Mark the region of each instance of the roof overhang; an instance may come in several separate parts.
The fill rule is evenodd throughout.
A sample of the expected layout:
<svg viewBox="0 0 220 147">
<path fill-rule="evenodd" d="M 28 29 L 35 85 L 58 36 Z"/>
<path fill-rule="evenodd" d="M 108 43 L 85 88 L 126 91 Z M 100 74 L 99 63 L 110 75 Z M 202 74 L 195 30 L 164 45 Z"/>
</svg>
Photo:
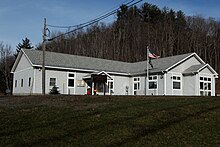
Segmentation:
<svg viewBox="0 0 220 147">
<path fill-rule="evenodd" d="M 113 79 L 112 76 L 110 76 L 107 72 L 103 71 L 99 72 L 95 72 L 87 75 L 83 77 L 83 80 L 90 79 L 92 78 L 92 75 L 106 75 L 107 77 L 108 78 L 112 80 Z"/>
<path fill-rule="evenodd" d="M 45 66 L 46 69 L 53 69 L 64 70 L 77 71 L 81 72 L 85 72 L 94 73 L 99 72 L 101 71 L 95 70 L 85 69 L 75 68 L 65 67 L 51 66 Z M 107 71 L 108 74 L 114 75 L 129 76 L 131 75 L 128 73 L 123 73 L 111 71 Z M 42 65 L 33 65 L 33 67 L 38 68 L 42 68 Z"/>
<path fill-rule="evenodd" d="M 205 66 L 204 66 L 197 71 L 199 72 L 203 70 L 203 69 L 207 67 L 210 71 L 214 74 L 215 78 L 218 78 L 218 74 L 209 64 L 205 64 Z"/>
</svg>

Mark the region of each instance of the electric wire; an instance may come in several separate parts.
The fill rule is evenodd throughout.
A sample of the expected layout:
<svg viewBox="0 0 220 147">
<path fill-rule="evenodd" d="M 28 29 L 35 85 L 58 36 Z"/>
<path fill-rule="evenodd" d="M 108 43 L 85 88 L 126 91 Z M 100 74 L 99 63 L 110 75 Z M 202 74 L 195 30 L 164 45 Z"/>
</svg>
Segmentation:
<svg viewBox="0 0 220 147">
<path fill-rule="evenodd" d="M 47 40 L 50 41 L 51 41 L 62 36 L 64 36 L 68 34 L 72 33 L 76 31 L 84 28 L 100 21 L 116 13 L 117 13 L 120 8 L 116 8 L 118 9 L 113 10 L 110 12 L 100 17 L 85 23 L 77 25 L 75 25 L 77 28 L 67 32 L 51 38 Z M 133 2 L 135 1 L 133 0 L 127 3 L 127 7 L 129 8 L 141 2 L 142 1 L 144 0 L 138 0 L 137 2 Z M 61 26 L 56 26 L 59 27 L 63 27 Z M 70 27 L 71 26 L 67 27 L 70 28 Z M 52 26 L 51 24 L 50 26 Z"/>
<path fill-rule="evenodd" d="M 97 20 L 105 16 L 107 16 L 107 15 L 112 13 L 113 12 L 117 11 L 119 8 L 117 7 L 115 7 L 109 10 L 104 12 L 104 15 L 101 15 L 91 20 L 80 24 L 67 26 L 61 26 L 55 25 L 47 24 L 48 27 L 59 28 L 63 28 L 67 29 L 77 27 L 88 24 L 89 23 Z M 121 4 L 124 5 L 122 4 L 127 5 L 128 5 L 135 1 L 136 0 L 132 0 L 128 2 L 127 3 L 128 0 L 125 1 Z"/>
</svg>

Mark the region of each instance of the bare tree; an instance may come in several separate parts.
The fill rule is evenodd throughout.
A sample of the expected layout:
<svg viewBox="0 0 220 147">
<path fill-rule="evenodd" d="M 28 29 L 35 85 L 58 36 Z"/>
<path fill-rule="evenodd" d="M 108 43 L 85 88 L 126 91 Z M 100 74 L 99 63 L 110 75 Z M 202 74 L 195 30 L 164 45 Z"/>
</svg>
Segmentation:
<svg viewBox="0 0 220 147">
<path fill-rule="evenodd" d="M 1 89 L 3 93 L 4 91 L 2 90 L 11 89 L 11 85 L 12 83 L 10 73 L 12 67 L 15 59 L 11 46 L 6 44 L 5 46 L 2 41 L 1 43 L 0 41 L 0 71 L 2 74 L 2 78 L 3 78 L 2 80 L 4 87 L 5 88 Z"/>
</svg>

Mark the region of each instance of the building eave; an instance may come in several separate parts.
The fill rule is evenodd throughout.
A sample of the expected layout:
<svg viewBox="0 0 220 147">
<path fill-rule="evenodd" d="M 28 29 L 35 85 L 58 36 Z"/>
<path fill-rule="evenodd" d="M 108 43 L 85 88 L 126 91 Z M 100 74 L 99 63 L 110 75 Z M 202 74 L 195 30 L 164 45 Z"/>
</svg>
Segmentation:
<svg viewBox="0 0 220 147">
<path fill-rule="evenodd" d="M 101 72 L 103 71 L 93 70 L 87 69 L 73 68 L 62 67 L 54 66 L 45 66 L 46 69 L 52 69 L 67 70 L 73 71 L 86 72 L 90 73 L 97 72 Z M 109 74 L 119 75 L 123 75 L 128 76 L 131 74 L 127 73 L 113 72 L 104 71 Z M 32 65 L 36 68 L 42 68 L 42 65 Z"/>
<path fill-rule="evenodd" d="M 206 64 L 197 71 L 199 72 L 203 70 L 203 69 L 207 67 L 208 69 L 212 71 L 215 76 L 218 76 L 218 73 L 208 64 Z"/>
</svg>

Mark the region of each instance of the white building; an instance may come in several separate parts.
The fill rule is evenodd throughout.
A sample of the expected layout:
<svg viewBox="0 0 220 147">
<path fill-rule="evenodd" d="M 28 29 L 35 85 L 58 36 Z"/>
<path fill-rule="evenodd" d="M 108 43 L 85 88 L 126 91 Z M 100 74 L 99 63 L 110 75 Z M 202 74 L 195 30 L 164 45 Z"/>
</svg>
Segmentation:
<svg viewBox="0 0 220 147">
<path fill-rule="evenodd" d="M 149 95 L 208 95 L 215 96 L 215 79 L 219 77 L 216 72 L 210 65 L 205 63 L 196 53 L 191 53 L 180 55 L 156 59 L 151 60 L 154 67 L 149 69 L 149 80 L 146 80 L 146 71 L 147 61 L 131 63 L 95 58 L 66 54 L 51 52 L 46 52 L 45 58 L 46 78 L 46 93 L 49 93 L 54 85 L 58 87 L 61 94 L 69 94 L 82 95 L 87 94 L 88 87 L 92 87 L 94 93 L 94 86 L 99 95 L 104 94 L 104 86 L 106 90 L 105 94 L 124 95 Z M 42 51 L 22 49 L 19 54 L 12 69 L 13 77 L 13 95 L 34 94 L 42 94 Z M 97 82 L 95 85 L 92 80 L 93 75 L 105 75 L 108 79 L 103 83 Z"/>
</svg>

